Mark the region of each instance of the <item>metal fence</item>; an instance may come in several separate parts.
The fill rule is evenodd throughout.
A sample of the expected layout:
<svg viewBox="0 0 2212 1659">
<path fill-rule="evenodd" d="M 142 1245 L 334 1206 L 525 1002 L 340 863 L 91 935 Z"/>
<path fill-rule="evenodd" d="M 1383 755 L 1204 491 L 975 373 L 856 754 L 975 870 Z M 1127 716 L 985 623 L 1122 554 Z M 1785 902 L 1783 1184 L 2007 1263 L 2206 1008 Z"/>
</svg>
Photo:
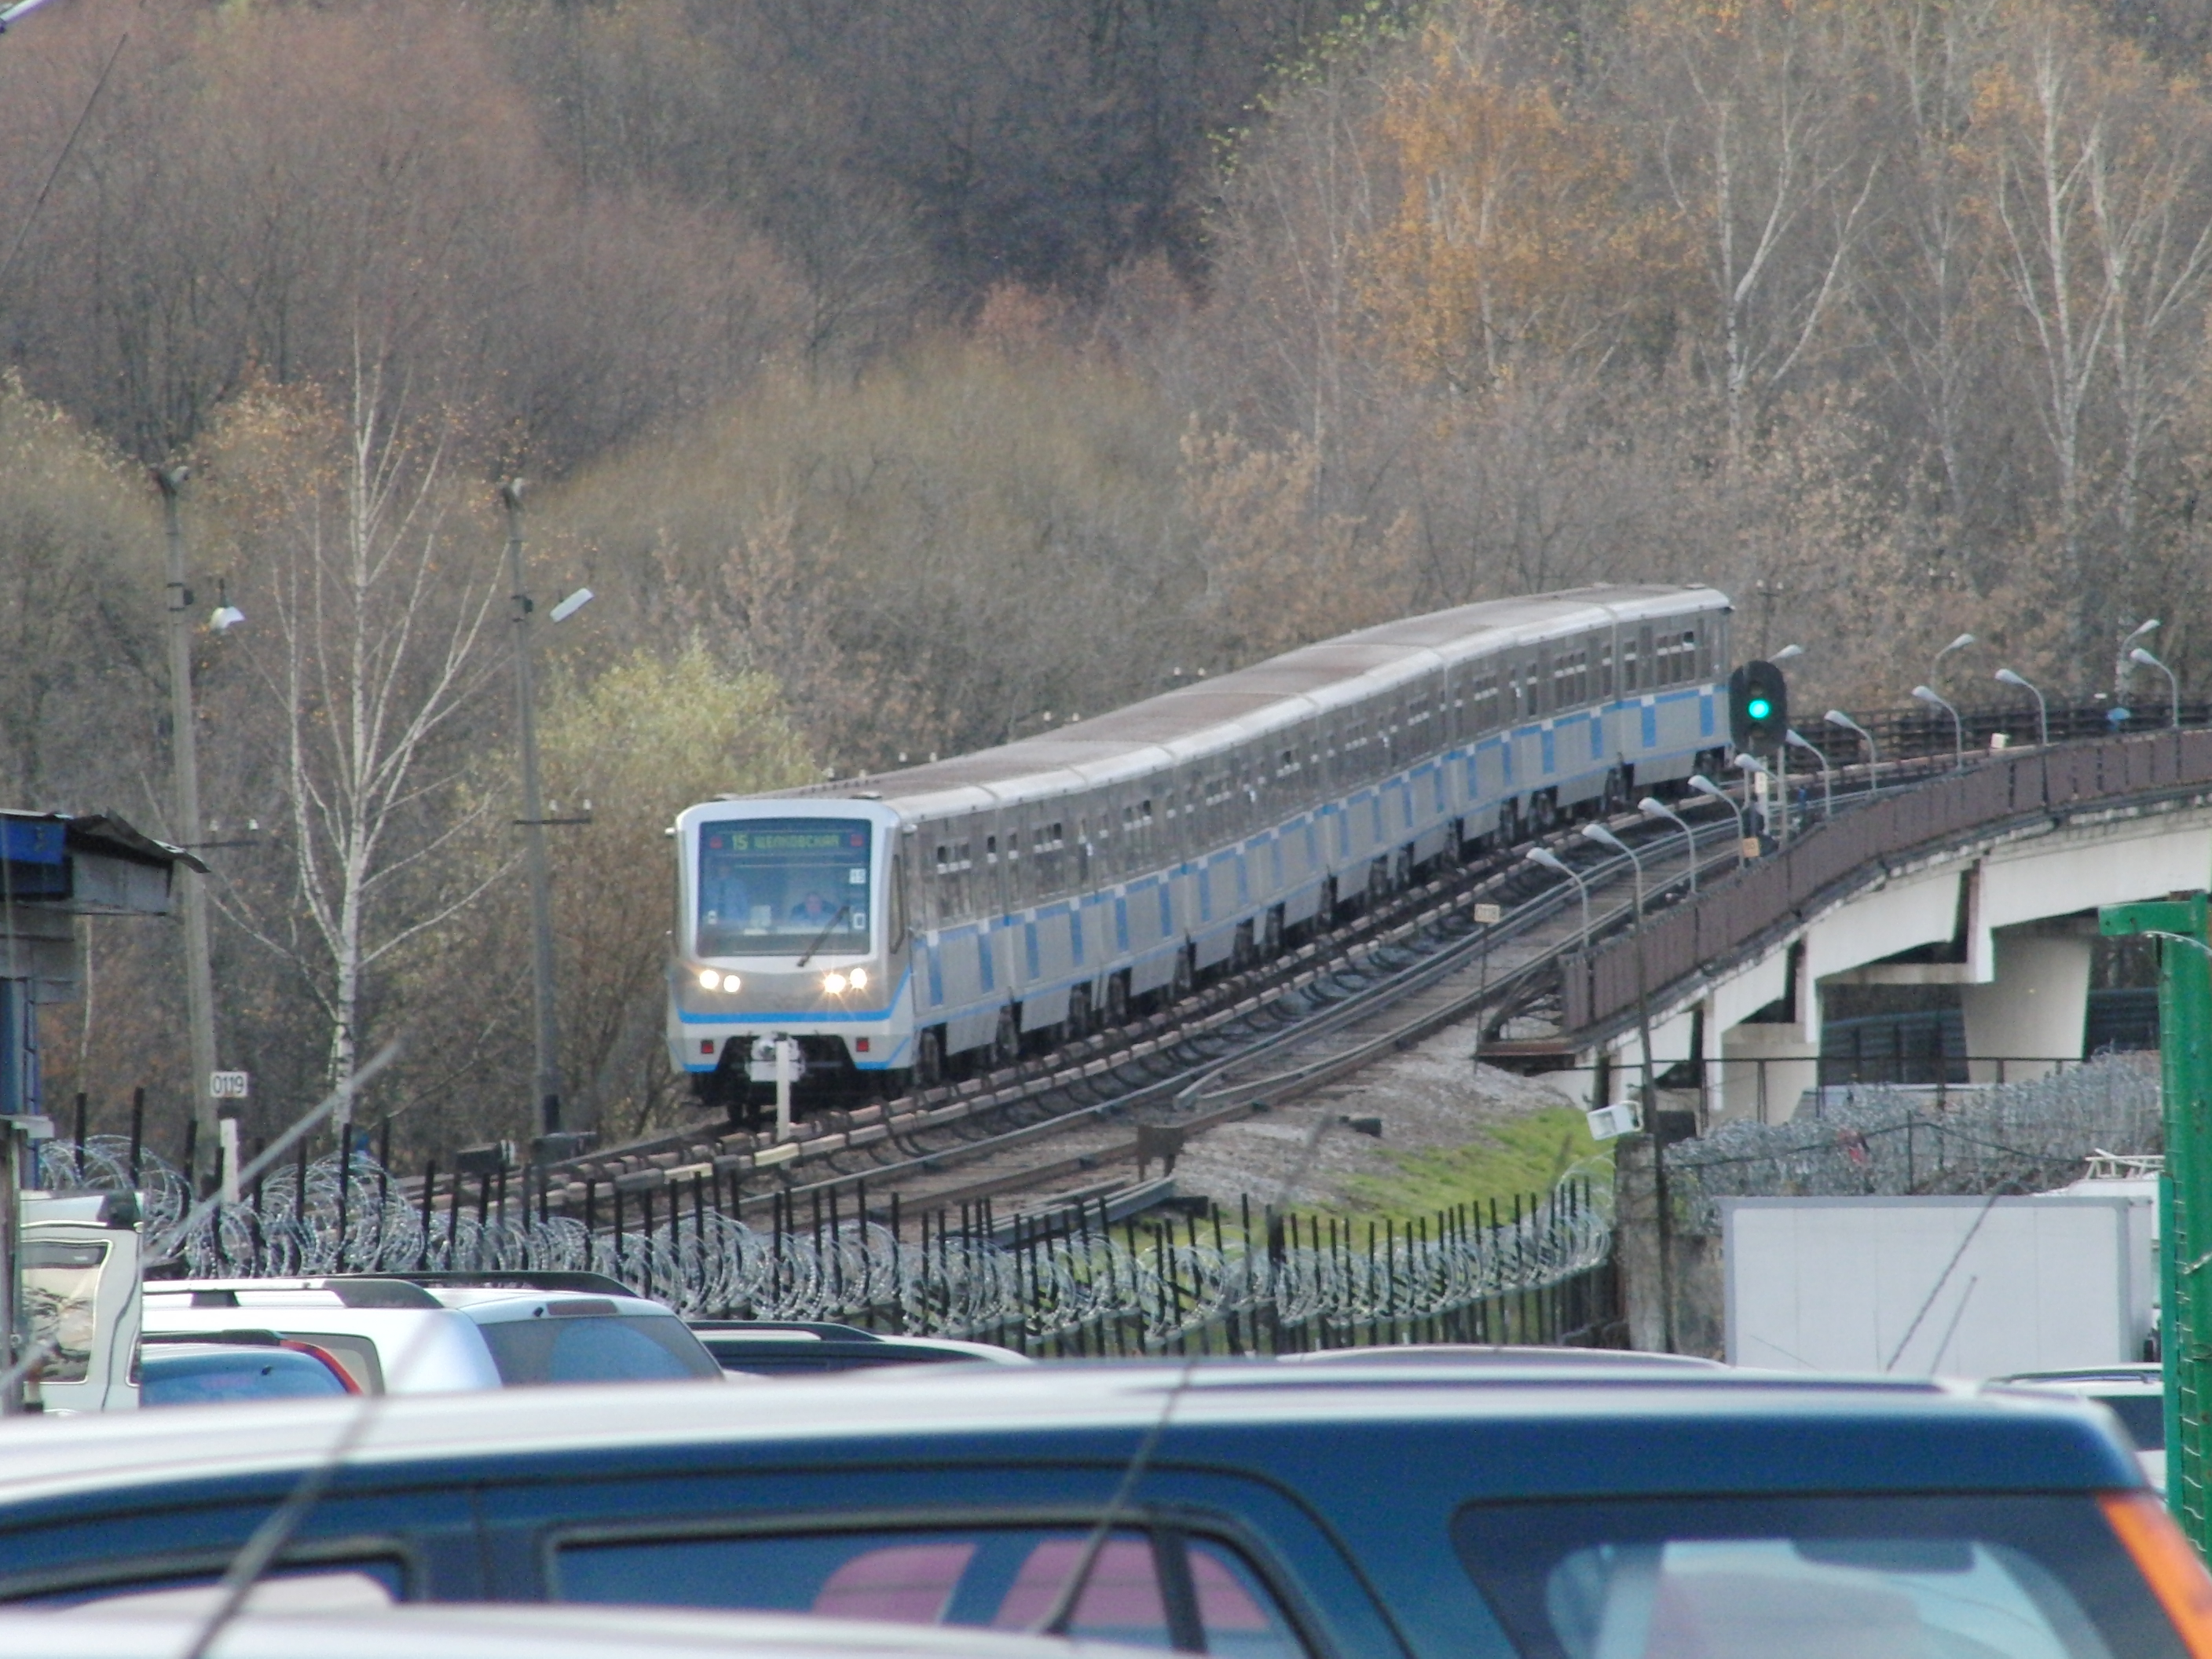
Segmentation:
<svg viewBox="0 0 2212 1659">
<path fill-rule="evenodd" d="M 2039 1079 L 1979 1088 L 1915 1089 L 1887 1084 L 1823 1089 L 1790 1121 L 1775 1125 L 1736 1121 L 1701 1139 L 1677 1142 L 1664 1149 L 1664 1167 L 1677 1227 L 1683 1233 L 1718 1233 L 1720 1199 L 1735 1196 L 1829 1196 L 2046 1191 L 2081 1176 L 2093 1157 L 2153 1154 L 2163 1150 L 2158 1058 L 2154 1054 L 2112 1054 Z"/>
<path fill-rule="evenodd" d="M 1112 1223 L 1100 1200 L 1036 1217 L 998 1218 L 987 1203 L 890 1222 L 856 1206 L 777 1205 L 768 1225 L 750 1224 L 711 1203 L 703 1182 L 608 1229 L 547 1213 L 486 1184 L 474 1204 L 451 1194 L 444 1207 L 412 1202 L 388 1169 L 359 1152 L 343 1184 L 335 1157 L 294 1167 L 180 1234 L 191 1194 L 178 1170 L 142 1150 L 134 1177 L 129 1139 L 100 1137 L 44 1145 L 40 1181 L 52 1189 L 140 1189 L 145 1195 L 149 1256 L 193 1277 L 271 1277 L 342 1272 L 585 1270 L 609 1275 L 690 1316 L 845 1322 L 884 1330 L 992 1340 L 1040 1355 L 1200 1352 L 1267 1353 L 1420 1340 L 1601 1343 L 1616 1332 L 1610 1182 L 1578 1176 L 1507 1209 L 1460 1206 L 1413 1222 L 1350 1223 L 1252 1206 Z"/>
<path fill-rule="evenodd" d="M 2172 730 L 1977 760 L 1969 769 L 1942 774 L 1911 789 L 1856 805 L 1779 851 L 1704 888 L 1696 899 L 1647 916 L 1640 938 L 1617 938 L 1585 954 L 1562 957 L 1565 1029 L 1579 1032 L 1628 1016 L 1638 1005 L 1639 984 L 1653 992 L 1746 950 L 1775 930 L 1795 924 L 1808 908 L 1840 897 L 1853 884 L 1879 879 L 1886 860 L 1944 843 L 2013 819 L 2132 797 L 2212 786 L 2212 731 Z"/>
</svg>

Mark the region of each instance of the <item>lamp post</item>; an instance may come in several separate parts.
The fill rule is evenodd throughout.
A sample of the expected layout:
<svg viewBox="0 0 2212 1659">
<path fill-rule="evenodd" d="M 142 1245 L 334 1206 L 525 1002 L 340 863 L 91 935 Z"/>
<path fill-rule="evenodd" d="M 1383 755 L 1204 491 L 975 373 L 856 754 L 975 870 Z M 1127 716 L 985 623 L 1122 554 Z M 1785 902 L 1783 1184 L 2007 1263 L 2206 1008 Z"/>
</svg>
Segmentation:
<svg viewBox="0 0 2212 1659">
<path fill-rule="evenodd" d="M 1639 1036 L 1643 1065 L 1642 1105 L 1647 1116 L 1654 1101 L 1654 1076 L 1649 1013 L 1648 978 L 1643 927 L 1645 896 L 1644 872 L 1639 857 L 1626 842 L 1601 823 L 1594 823 L 1585 825 L 1581 834 L 1589 841 L 1627 856 L 1635 872 L 1635 905 L 1633 931 L 1638 978 Z"/>
<path fill-rule="evenodd" d="M 1954 728 L 1954 766 L 1963 769 L 1963 726 L 1958 709 L 1925 684 L 1914 687 L 1911 695 L 1914 699 L 1942 707 L 1950 714 Z"/>
<path fill-rule="evenodd" d="M 523 481 L 516 477 L 499 486 L 507 524 L 507 555 L 512 589 L 519 736 L 521 760 L 526 860 L 532 909 L 535 1072 L 542 1134 L 553 1135 L 562 1129 L 554 953 L 550 913 L 550 876 L 545 842 L 545 823 L 534 727 L 530 620 L 533 605 L 526 591 L 523 562 Z"/>
<path fill-rule="evenodd" d="M 1583 838 L 1608 849 L 1626 855 L 1633 867 L 1635 885 L 1635 920 L 1639 929 L 1644 914 L 1646 891 L 1644 868 L 1637 852 L 1602 823 L 1593 823 L 1584 826 L 1581 832 Z"/>
<path fill-rule="evenodd" d="M 1778 665 L 1784 662 L 1805 654 L 1805 648 L 1800 644 L 1792 643 L 1775 653 L 1768 660 Z"/>
<path fill-rule="evenodd" d="M 1749 855 L 1747 850 L 1750 839 L 1743 810 L 1729 793 L 1702 775 L 1693 774 L 1687 781 L 1689 788 L 1696 793 L 1718 800 L 1729 807 L 1735 815 L 1739 827 L 1738 841 L 1740 865 L 1747 860 Z"/>
<path fill-rule="evenodd" d="M 1547 848 L 1539 847 L 1529 849 L 1526 855 L 1527 860 L 1565 876 L 1574 884 L 1581 906 L 1582 933 L 1582 950 L 1587 955 L 1590 940 L 1590 920 L 1587 884 L 1583 878 L 1563 860 Z"/>
<path fill-rule="evenodd" d="M 1839 709 L 1829 709 L 1823 717 L 1826 724 L 1853 732 L 1863 742 L 1867 749 L 1869 771 L 1879 765 L 1878 750 L 1875 739 L 1869 732 L 1850 716 Z"/>
<path fill-rule="evenodd" d="M 2179 727 L 2178 679 L 2172 670 L 2160 659 L 2144 648 L 2136 647 L 2129 653 L 2131 662 L 2157 668 L 2168 678 L 2170 690 L 2169 709 L 2169 726 L 2175 728 Z"/>
<path fill-rule="evenodd" d="M 1785 732 L 1785 741 L 1788 745 L 1802 748 L 1814 756 L 1820 769 L 1824 791 L 1823 812 L 1824 823 L 1832 817 L 1832 769 L 1826 754 L 1795 729 Z"/>
<path fill-rule="evenodd" d="M 156 468 L 154 477 L 163 499 L 167 552 L 167 628 L 177 842 L 188 851 L 197 849 L 204 840 L 197 767 L 196 723 L 192 697 L 189 611 L 193 598 L 186 584 L 179 513 L 179 494 L 189 476 L 189 467 Z M 182 889 L 191 1111 L 195 1164 L 216 1157 L 217 1133 L 212 1075 L 216 1065 L 211 978 L 210 946 L 205 878 L 180 862 L 172 876 Z M 197 1170 L 186 1170 L 186 1177 L 198 1192 Z"/>
<path fill-rule="evenodd" d="M 2046 749 L 2050 743 L 2046 700 L 2039 690 L 2016 672 L 2008 668 L 2000 668 L 1993 677 L 2000 683 L 2028 691 L 2036 700 L 2039 710 L 2039 744 Z"/>
<path fill-rule="evenodd" d="M 2136 624 L 2122 637 L 2116 654 L 2114 694 L 2115 702 L 2124 702 L 2127 697 L 2131 660 L 2130 651 L 2138 641 L 2161 627 L 2160 618 L 2152 617 Z"/>
<path fill-rule="evenodd" d="M 1940 677 L 1941 663 L 1947 655 L 1978 642 L 1977 636 L 1969 632 L 1961 633 L 1939 651 L 1931 661 L 1930 683 Z"/>
<path fill-rule="evenodd" d="M 1698 860 L 1695 836 L 1686 821 L 1654 797 L 1646 797 L 1638 801 L 1638 810 L 1646 818 L 1663 819 L 1673 823 L 1685 836 L 1688 858 L 1688 890 L 1693 898 L 1697 891 Z"/>
<path fill-rule="evenodd" d="M 1754 778 L 1763 781 L 1757 789 L 1760 799 L 1760 816 L 1763 830 L 1771 836 L 1774 831 L 1772 817 L 1767 808 L 1768 787 L 1775 783 L 1775 774 L 1757 756 L 1747 753 L 1739 753 L 1733 758 L 1735 766 L 1747 775 L 1747 779 Z M 1781 803 L 1785 828 L 1788 813 L 1786 794 Z"/>
</svg>

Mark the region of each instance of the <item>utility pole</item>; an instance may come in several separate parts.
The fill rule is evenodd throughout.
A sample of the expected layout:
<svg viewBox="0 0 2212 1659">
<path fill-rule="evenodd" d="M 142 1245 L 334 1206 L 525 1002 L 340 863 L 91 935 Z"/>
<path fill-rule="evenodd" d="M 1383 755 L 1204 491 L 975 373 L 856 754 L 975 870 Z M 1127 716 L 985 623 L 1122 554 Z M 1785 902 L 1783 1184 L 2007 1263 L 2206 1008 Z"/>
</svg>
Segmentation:
<svg viewBox="0 0 2212 1659">
<path fill-rule="evenodd" d="M 534 605 L 526 593 L 523 564 L 523 481 L 516 477 L 500 486 L 507 523 L 507 553 L 512 586 L 519 732 L 521 754 L 526 858 L 532 906 L 533 986 L 535 1009 L 535 1066 L 542 1133 L 550 1136 L 562 1131 L 561 1085 L 558 1068 L 555 966 L 544 809 L 534 724 L 530 621 Z"/>
<path fill-rule="evenodd" d="M 177 844 L 195 853 L 204 840 L 197 768 L 196 726 L 192 699 L 189 611 L 193 598 L 186 585 L 179 499 L 190 468 L 179 465 L 155 471 L 164 503 L 167 568 L 167 618 Z M 218 1136 L 212 1077 L 216 1063 L 205 876 L 179 861 L 173 876 L 181 890 L 185 936 L 185 979 L 195 1161 L 213 1157 Z M 185 1172 L 197 1186 L 197 1170 Z"/>
<path fill-rule="evenodd" d="M 2212 1400 L 2212 945 L 2207 945 L 2207 895 L 2199 890 L 2157 901 L 2106 907 L 2100 911 L 2100 932 L 2106 936 L 2148 935 L 2159 939 L 2161 1097 L 2166 1161 L 2159 1182 L 2160 1301 L 2160 1345 L 2164 1376 L 2167 1504 L 2200 1554 L 2212 1553 L 2212 1492 L 2208 1492 L 2208 1405 Z"/>
</svg>

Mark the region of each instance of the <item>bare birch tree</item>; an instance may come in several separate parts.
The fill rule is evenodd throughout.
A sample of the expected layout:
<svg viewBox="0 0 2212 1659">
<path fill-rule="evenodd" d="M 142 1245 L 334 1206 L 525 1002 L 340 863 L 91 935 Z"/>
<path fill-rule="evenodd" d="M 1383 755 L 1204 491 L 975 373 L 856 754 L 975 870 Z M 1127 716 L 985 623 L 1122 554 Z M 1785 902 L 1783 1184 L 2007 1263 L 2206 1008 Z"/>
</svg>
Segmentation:
<svg viewBox="0 0 2212 1659">
<path fill-rule="evenodd" d="M 1645 96 L 1667 193 L 1701 243 L 1711 295 L 1710 313 L 1732 454 L 1741 459 L 1758 397 L 1783 384 L 1808 360 L 1844 287 L 1883 161 L 1879 147 L 1867 144 L 1854 117 L 1849 3 L 1793 5 L 1766 1 L 1723 10 L 1654 6 L 1645 24 L 1656 43 Z"/>
<path fill-rule="evenodd" d="M 484 806 L 465 806 L 461 787 L 471 764 L 459 720 L 498 665 L 490 631 L 500 590 L 496 532 L 459 504 L 448 421 L 409 419 L 385 398 L 380 376 L 366 367 L 354 376 L 340 407 L 319 393 L 256 392 L 224 422 L 211 468 L 221 505 L 248 562 L 240 597 L 255 622 L 254 665 L 286 872 L 274 902 L 230 896 L 232 919 L 293 966 L 327 1023 L 331 1081 L 343 1087 L 356 1072 L 373 973 L 398 951 L 442 926 L 504 872 L 479 872 L 454 889 L 441 860 Z"/>
</svg>

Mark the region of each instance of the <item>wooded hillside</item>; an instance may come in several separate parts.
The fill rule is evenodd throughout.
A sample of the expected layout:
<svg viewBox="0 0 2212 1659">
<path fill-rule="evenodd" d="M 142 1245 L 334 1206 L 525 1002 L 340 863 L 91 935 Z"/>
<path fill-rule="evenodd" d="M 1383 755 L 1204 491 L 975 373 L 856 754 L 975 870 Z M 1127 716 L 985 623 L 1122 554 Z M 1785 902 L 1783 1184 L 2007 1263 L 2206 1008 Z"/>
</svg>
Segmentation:
<svg viewBox="0 0 2212 1659">
<path fill-rule="evenodd" d="M 1897 705 L 1961 629 L 1984 643 L 1945 659 L 1948 692 L 1995 702 L 2003 665 L 2058 694 L 2163 699 L 2163 685 L 2115 682 L 2118 637 L 2146 617 L 2187 690 L 2212 675 L 2199 496 L 2212 470 L 2212 109 L 2198 11 L 2029 0 L 1382 0 L 1347 15 L 1316 0 L 58 0 L 0 44 L 0 773 L 11 804 L 168 818 L 159 508 L 144 468 L 183 461 L 197 604 L 223 592 L 249 622 L 198 645 L 206 798 L 222 831 L 217 971 L 226 1049 L 252 1066 L 272 1122 L 384 1032 L 408 1027 L 414 1053 L 378 1100 L 424 1148 L 519 1130 L 527 1107 L 527 954 L 519 908 L 498 479 L 527 476 L 532 582 L 542 603 L 588 583 L 599 602 L 544 634 L 553 787 L 593 820 L 559 838 L 566 1071 L 586 1115 L 625 1133 L 677 1108 L 656 1033 L 667 816 L 686 800 L 994 743 L 1369 621 L 1471 599 L 1605 580 L 1709 580 L 1735 594 L 1746 649 L 1808 648 L 1794 669 L 1812 708 Z M 94 923 L 92 997 L 48 1018 L 51 1088 L 179 1092 L 179 981 L 166 932 Z"/>
</svg>

